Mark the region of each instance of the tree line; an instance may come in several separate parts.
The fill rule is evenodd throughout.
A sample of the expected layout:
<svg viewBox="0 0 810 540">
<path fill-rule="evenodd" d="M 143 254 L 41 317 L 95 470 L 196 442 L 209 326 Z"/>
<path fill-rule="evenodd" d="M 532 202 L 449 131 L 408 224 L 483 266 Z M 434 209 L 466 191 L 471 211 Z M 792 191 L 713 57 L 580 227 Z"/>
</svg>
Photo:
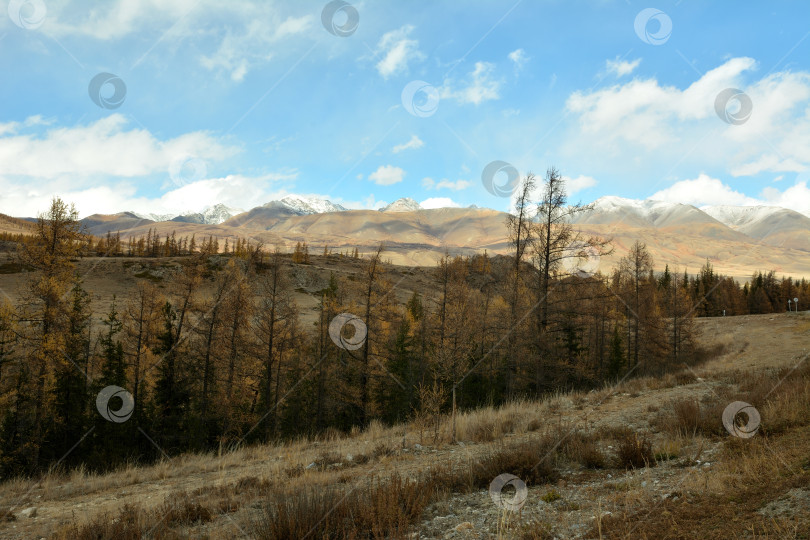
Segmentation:
<svg viewBox="0 0 810 540">
<path fill-rule="evenodd" d="M 106 314 L 94 314 L 75 263 L 89 245 L 75 210 L 57 198 L 35 225 L 34 235 L 19 245 L 19 263 L 29 271 L 27 288 L 17 305 L 0 300 L 0 471 L 4 476 L 35 473 L 55 464 L 103 470 L 125 462 L 146 462 L 168 455 L 316 434 L 328 429 L 349 431 L 376 421 L 392 424 L 410 419 L 429 427 L 439 414 L 572 388 L 589 388 L 630 376 L 653 375 L 692 364 L 704 354 L 695 339 L 695 317 L 785 311 L 790 295 L 810 303 L 810 283 L 758 273 L 741 288 L 735 280 L 715 273 L 709 262 L 695 275 L 668 269 L 655 273 L 653 257 L 640 241 L 606 274 L 588 270 L 588 260 L 611 253 L 609 238 L 584 237 L 569 224 L 573 216 L 591 207 L 568 204 L 563 180 L 553 168 L 539 181 L 530 175 L 520 186 L 515 210 L 506 223 L 512 252 L 507 256 L 480 254 L 467 257 L 444 255 L 430 272 L 433 281 L 398 301 L 394 268 L 383 263 L 384 245 L 361 258 L 360 271 L 342 278 L 333 272 L 318 293 L 314 318 L 295 303 L 293 273 L 307 270 L 310 256 L 304 243 L 292 255 L 241 242 L 224 257 L 213 250 L 191 250 L 163 287 L 143 278 L 125 297 L 115 298 Z"/>
</svg>

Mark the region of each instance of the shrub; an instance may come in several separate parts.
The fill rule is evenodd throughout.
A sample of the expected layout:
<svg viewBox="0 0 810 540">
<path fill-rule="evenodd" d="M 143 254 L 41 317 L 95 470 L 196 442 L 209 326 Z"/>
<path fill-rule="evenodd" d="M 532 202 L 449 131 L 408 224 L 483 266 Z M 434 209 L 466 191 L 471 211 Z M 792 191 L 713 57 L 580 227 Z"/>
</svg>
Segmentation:
<svg viewBox="0 0 810 540">
<path fill-rule="evenodd" d="M 540 498 L 545 502 L 550 504 L 557 500 L 561 499 L 562 497 L 555 489 L 551 489 L 545 494 Z"/>
<path fill-rule="evenodd" d="M 639 468 L 654 465 L 654 461 L 652 451 L 652 443 L 646 435 L 640 437 L 635 433 L 629 433 L 626 437 L 619 441 L 619 446 L 617 456 L 618 466 L 625 468 Z"/>
<path fill-rule="evenodd" d="M 252 531 L 255 537 L 268 540 L 309 537 L 316 538 L 353 538 L 402 537 L 408 533 L 413 523 L 417 521 L 430 500 L 431 492 L 423 482 L 403 479 L 397 474 L 385 482 L 373 478 L 369 487 L 365 489 L 312 486 L 289 492 L 271 492 L 262 504 L 262 514 Z"/>
</svg>

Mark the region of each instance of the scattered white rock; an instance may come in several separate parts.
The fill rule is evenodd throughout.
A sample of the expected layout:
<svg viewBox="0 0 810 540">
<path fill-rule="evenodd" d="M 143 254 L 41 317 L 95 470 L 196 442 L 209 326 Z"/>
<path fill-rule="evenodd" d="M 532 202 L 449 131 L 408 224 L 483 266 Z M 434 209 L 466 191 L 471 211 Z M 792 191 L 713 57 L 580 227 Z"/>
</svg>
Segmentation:
<svg viewBox="0 0 810 540">
<path fill-rule="evenodd" d="M 23 510 L 19 513 L 20 516 L 26 518 L 33 518 L 37 516 L 37 508 L 35 507 L 30 507 Z"/>
</svg>

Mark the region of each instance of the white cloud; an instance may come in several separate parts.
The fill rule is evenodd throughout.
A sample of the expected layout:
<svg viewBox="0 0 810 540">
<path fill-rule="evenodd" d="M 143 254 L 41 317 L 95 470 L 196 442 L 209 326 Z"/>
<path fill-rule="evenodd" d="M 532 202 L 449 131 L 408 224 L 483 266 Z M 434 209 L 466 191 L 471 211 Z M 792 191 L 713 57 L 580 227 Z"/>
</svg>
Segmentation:
<svg viewBox="0 0 810 540">
<path fill-rule="evenodd" d="M 705 174 L 700 174 L 697 178 L 679 181 L 668 187 L 653 194 L 649 199 L 689 204 L 696 206 L 717 205 L 724 205 L 747 206 L 762 204 L 758 200 L 747 196 L 740 192 L 736 191 L 718 179 L 712 178 Z"/>
<path fill-rule="evenodd" d="M 194 155 L 203 156 L 210 162 L 220 161 L 237 153 L 239 148 L 224 145 L 206 132 L 191 132 L 172 139 L 160 140 L 147 130 L 140 128 L 130 128 L 128 119 L 120 114 L 112 114 L 86 126 L 49 128 L 40 136 L 30 133 L 18 133 L 0 138 L 0 161 L 3 165 L 1 174 L 8 176 L 32 177 L 38 179 L 53 179 L 70 175 L 72 182 L 77 183 L 101 176 L 126 177 L 137 177 L 167 172 L 173 159 L 182 155 Z"/>
<path fill-rule="evenodd" d="M 617 58 L 616 60 L 606 60 L 606 69 L 608 73 L 611 73 L 619 77 L 630 74 L 638 67 L 641 61 L 641 58 L 631 61 L 625 61 Z"/>
<path fill-rule="evenodd" d="M 368 179 L 379 185 L 392 185 L 402 181 L 405 175 L 405 171 L 401 168 L 390 165 L 384 165 L 386 166 L 381 166 L 374 172 L 369 175 Z"/>
<path fill-rule="evenodd" d="M 569 195 L 572 195 L 578 192 L 594 186 L 598 183 L 596 180 L 589 176 L 581 175 L 575 178 L 564 177 L 566 189 Z"/>
<path fill-rule="evenodd" d="M 429 209 L 452 207 L 457 208 L 461 206 L 451 199 L 444 197 L 435 197 L 423 200 L 420 204 L 422 208 Z"/>
<path fill-rule="evenodd" d="M 423 179 L 422 184 L 424 188 L 429 190 L 436 189 L 448 189 L 458 191 L 466 189 L 473 184 L 469 181 L 460 179 L 456 181 L 451 181 L 447 179 L 443 179 L 436 183 L 431 177 L 427 177 Z"/>
<path fill-rule="evenodd" d="M 264 18 L 253 19 L 245 22 L 244 26 L 235 30 L 227 29 L 216 50 L 209 55 L 202 55 L 199 60 L 202 66 L 212 71 L 221 70 L 229 72 L 231 80 L 238 82 L 243 81 L 251 66 L 255 63 L 261 63 L 269 61 L 273 56 L 273 51 L 276 45 L 292 36 L 309 30 L 312 22 L 312 17 L 308 15 L 297 18 L 290 17 L 282 21 L 271 24 Z"/>
<path fill-rule="evenodd" d="M 734 176 L 754 175 L 764 172 L 799 172 L 810 168 L 810 158 L 806 151 L 810 144 L 810 73 L 787 71 L 767 74 L 763 78 L 750 80 L 758 64 L 751 58 L 733 58 L 706 73 L 684 89 L 663 85 L 654 79 L 638 79 L 590 92 L 574 92 L 567 100 L 566 107 L 579 118 L 578 127 L 566 141 L 571 151 L 581 157 L 580 148 L 588 148 L 587 158 L 598 155 L 602 163 L 607 155 L 618 164 L 634 162 L 639 170 L 647 159 L 650 167 L 666 162 L 699 168 L 707 164 L 724 166 Z M 739 125 L 726 124 L 715 112 L 715 101 L 720 92 L 728 88 L 740 88 L 750 97 L 754 109 L 747 121 Z"/>
<path fill-rule="evenodd" d="M 424 59 L 424 55 L 418 50 L 419 41 L 408 37 L 414 28 L 410 25 L 405 25 L 398 29 L 387 32 L 380 39 L 376 48 L 375 55 L 382 57 L 375 67 L 382 77 L 386 79 L 394 75 L 407 72 L 409 61 Z"/>
<path fill-rule="evenodd" d="M 178 187 L 155 197 L 138 195 L 138 185 L 130 180 L 121 180 L 102 186 L 77 187 L 69 179 L 61 178 L 42 182 L 32 187 L 0 177 L 0 212 L 21 217 L 32 217 L 47 209 L 52 198 L 57 196 L 69 203 L 74 203 L 82 217 L 96 213 L 108 214 L 123 211 L 132 211 L 144 214 L 177 214 L 188 211 L 198 211 L 209 205 L 220 203 L 233 207 L 247 209 L 287 195 L 286 191 L 274 191 L 270 189 L 276 182 L 296 179 L 297 171 L 252 177 L 237 175 L 202 180 Z"/>
<path fill-rule="evenodd" d="M 22 129 L 25 128 L 41 125 L 49 125 L 53 123 L 53 120 L 46 120 L 40 115 L 35 115 L 27 118 L 22 122 L 13 121 L 4 123 L 0 123 L 0 137 L 1 137 L 7 134 L 12 134 L 16 133 Z"/>
<path fill-rule="evenodd" d="M 810 217 L 810 189 L 806 180 L 800 180 L 790 187 L 782 191 L 769 186 L 763 189 L 761 195 L 763 199 L 767 204 L 792 209 L 802 213 Z"/>
<path fill-rule="evenodd" d="M 514 63 L 515 70 L 516 72 L 520 71 L 525 64 L 530 59 L 526 54 L 524 49 L 520 48 L 513 51 L 508 54 L 508 58 Z"/>
<path fill-rule="evenodd" d="M 424 146 L 424 142 L 416 135 L 412 135 L 411 139 L 408 142 L 394 146 L 392 150 L 395 154 L 405 150 L 410 149 L 416 149 L 420 148 Z"/>
<path fill-rule="evenodd" d="M 758 197 L 752 197 L 734 189 L 720 180 L 702 173 L 697 178 L 678 181 L 667 188 L 659 191 L 649 197 L 650 199 L 689 204 L 696 206 L 730 205 L 735 206 L 777 206 L 794 210 L 810 216 L 810 189 L 807 184 L 807 180 L 799 179 L 791 186 L 782 191 L 770 186 L 766 186 Z"/>
<path fill-rule="evenodd" d="M 469 75 L 465 86 L 461 86 L 454 88 L 455 84 L 451 81 L 447 80 L 439 90 L 441 99 L 453 99 L 462 104 L 466 104 L 470 103 L 478 105 L 485 101 L 492 100 L 496 100 L 500 98 L 501 81 L 493 79 L 494 64 L 483 62 L 476 62 L 474 70 Z"/>
<path fill-rule="evenodd" d="M 78 2 L 48 2 L 48 19 L 42 29 L 46 33 L 59 37 L 84 37 L 101 41 L 119 41 L 134 35 L 151 37 L 159 47 L 171 47 L 184 40 L 196 42 L 193 50 L 203 51 L 198 60 L 205 69 L 226 72 L 233 81 L 240 82 L 255 65 L 271 60 L 275 52 L 282 52 L 289 46 L 289 37 L 310 31 L 316 18 L 309 14 L 299 17 L 283 15 L 283 4 L 245 0 L 233 0 L 225 3 L 214 0 L 110 0 L 88 8 Z M 153 58 L 159 58 L 160 53 L 152 51 Z"/>
</svg>

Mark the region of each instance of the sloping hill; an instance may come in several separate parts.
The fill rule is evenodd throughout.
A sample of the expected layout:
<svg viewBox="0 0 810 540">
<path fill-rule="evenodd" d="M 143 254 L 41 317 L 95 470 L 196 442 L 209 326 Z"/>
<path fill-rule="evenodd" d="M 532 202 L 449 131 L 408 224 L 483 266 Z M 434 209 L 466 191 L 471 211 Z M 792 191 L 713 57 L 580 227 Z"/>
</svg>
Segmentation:
<svg viewBox="0 0 810 540">
<path fill-rule="evenodd" d="M 0 213 L 0 232 L 14 234 L 30 234 L 33 232 L 34 224 L 32 221 L 13 217 Z"/>
</svg>

